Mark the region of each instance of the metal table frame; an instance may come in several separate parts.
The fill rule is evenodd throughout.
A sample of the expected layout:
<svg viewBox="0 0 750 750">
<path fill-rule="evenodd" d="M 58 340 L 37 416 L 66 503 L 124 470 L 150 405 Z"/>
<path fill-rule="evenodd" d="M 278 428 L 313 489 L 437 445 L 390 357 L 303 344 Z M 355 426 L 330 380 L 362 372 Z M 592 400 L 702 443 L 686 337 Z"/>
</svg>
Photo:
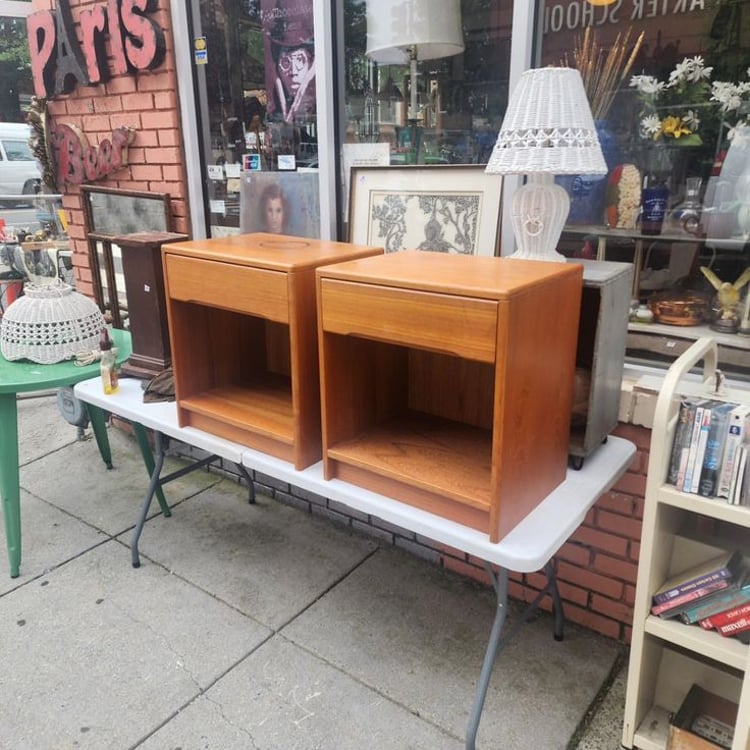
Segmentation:
<svg viewBox="0 0 750 750">
<path fill-rule="evenodd" d="M 598 498 L 614 484 L 627 469 L 636 447 L 626 440 L 612 436 L 587 459 L 581 471 L 569 469 L 565 480 L 500 542 L 492 544 L 486 534 L 403 503 L 337 479 L 325 480 L 321 461 L 299 472 L 287 462 L 191 427 L 178 427 L 175 403 L 143 403 L 139 381 L 121 379 L 119 393 L 107 396 L 102 393 L 98 380 L 80 383 L 74 387 L 75 395 L 87 404 L 89 411 L 106 410 L 156 432 L 156 458 L 131 545 L 131 558 L 134 568 L 139 566 L 138 543 L 155 490 L 168 481 L 193 469 L 189 466 L 173 475 L 161 477 L 165 435 L 210 453 L 203 465 L 218 456 L 250 470 L 258 471 L 294 486 L 328 498 L 474 556 L 484 561 L 496 593 L 497 604 L 466 734 L 466 750 L 474 750 L 480 719 L 497 652 L 509 642 L 547 594 L 552 597 L 554 618 L 554 639 L 561 640 L 563 636 L 563 608 L 557 587 L 553 557 L 579 525 Z M 522 616 L 506 634 L 502 633 L 508 606 L 508 571 L 535 572 L 544 569 L 548 584 L 526 608 Z"/>
</svg>

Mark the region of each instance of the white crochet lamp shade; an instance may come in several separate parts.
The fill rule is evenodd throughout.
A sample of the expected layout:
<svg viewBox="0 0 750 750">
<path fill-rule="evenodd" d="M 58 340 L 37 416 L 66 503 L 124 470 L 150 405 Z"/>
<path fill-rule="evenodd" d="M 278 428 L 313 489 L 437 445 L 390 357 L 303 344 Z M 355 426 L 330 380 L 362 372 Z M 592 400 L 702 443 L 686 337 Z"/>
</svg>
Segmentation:
<svg viewBox="0 0 750 750">
<path fill-rule="evenodd" d="M 74 358 L 77 354 L 90 352 L 99 348 L 99 334 L 106 325 L 103 315 L 95 303 L 66 284 L 61 283 L 38 285 L 27 283 L 24 287 L 24 294 L 9 305 L 0 320 L 0 351 L 7 360 L 19 360 L 24 359 L 41 364 L 51 364 Z"/>
<path fill-rule="evenodd" d="M 580 73 L 576 69 L 549 67 L 527 70 L 522 75 L 512 94 L 496 143 L 486 168 L 487 173 L 528 175 L 528 182 L 514 193 L 511 208 L 511 217 L 517 248 L 511 257 L 536 260 L 565 262 L 566 258 L 556 251 L 556 247 L 568 216 L 570 204 L 568 193 L 554 182 L 554 175 L 573 174 L 606 174 L 607 168 Z"/>
</svg>

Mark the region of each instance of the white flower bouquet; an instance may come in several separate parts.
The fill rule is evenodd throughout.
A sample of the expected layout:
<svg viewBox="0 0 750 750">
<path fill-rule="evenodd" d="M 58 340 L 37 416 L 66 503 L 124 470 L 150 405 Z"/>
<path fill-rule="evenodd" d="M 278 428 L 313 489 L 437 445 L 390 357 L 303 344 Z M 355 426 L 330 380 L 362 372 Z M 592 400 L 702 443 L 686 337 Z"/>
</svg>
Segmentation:
<svg viewBox="0 0 750 750">
<path fill-rule="evenodd" d="M 671 72 L 667 81 L 661 81 L 651 75 L 633 75 L 630 80 L 630 87 L 636 90 L 642 103 L 639 125 L 640 136 L 656 141 L 668 142 L 672 145 L 699 146 L 703 143 L 699 130 L 703 120 L 734 120 L 730 125 L 729 138 L 733 137 L 737 125 L 746 121 L 749 109 L 750 81 L 739 82 L 711 81 L 713 67 L 707 66 L 701 56 L 685 57 Z M 746 73 L 750 78 L 750 68 Z"/>
</svg>

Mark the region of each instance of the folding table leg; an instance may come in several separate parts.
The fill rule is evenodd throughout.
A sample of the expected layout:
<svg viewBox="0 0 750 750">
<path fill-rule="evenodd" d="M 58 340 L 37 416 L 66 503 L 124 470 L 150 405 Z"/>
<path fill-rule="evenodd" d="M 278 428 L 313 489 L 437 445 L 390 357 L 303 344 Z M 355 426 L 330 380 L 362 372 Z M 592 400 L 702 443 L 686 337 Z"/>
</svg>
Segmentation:
<svg viewBox="0 0 750 750">
<path fill-rule="evenodd" d="M 132 422 L 133 429 L 139 446 L 144 463 L 148 472 L 152 475 L 154 470 L 154 461 L 153 456 L 145 428 L 140 423 Z M 155 491 L 162 512 L 165 517 L 171 517 L 171 511 L 163 493 L 161 486 L 157 484 Z"/>
<path fill-rule="evenodd" d="M 160 476 L 164 460 L 164 455 L 163 440 L 167 439 L 159 432 L 154 432 L 154 439 L 156 450 L 156 454 L 147 491 L 142 506 L 141 511 L 133 534 L 133 538 L 131 544 L 131 563 L 134 568 L 140 567 L 140 561 L 138 549 L 138 544 L 153 496 L 158 487 L 160 490 Z"/>
<path fill-rule="evenodd" d="M 160 477 L 164 462 L 164 451 L 169 438 L 158 431 L 154 431 L 155 458 L 151 457 L 149 448 L 149 456 L 153 461 L 149 484 L 143 501 L 141 511 L 133 535 L 131 546 L 131 563 L 134 568 L 140 567 L 140 560 L 138 548 L 139 541 L 154 494 L 159 494 L 163 485 L 173 480 L 181 477 L 199 468 L 206 466 L 220 457 L 216 455 L 210 455 L 163 477 Z M 142 431 L 143 426 L 139 425 Z M 164 515 L 171 515 L 169 512 Z M 145 440 L 145 431 L 143 436 Z"/>
<path fill-rule="evenodd" d="M 476 737 L 493 667 L 499 650 L 510 642 L 547 594 L 552 597 L 554 620 L 554 639 L 560 641 L 563 637 L 564 612 L 556 581 L 556 574 L 553 561 L 549 560 L 544 569 L 548 583 L 527 606 L 501 642 L 501 635 L 507 613 L 508 589 L 508 570 L 500 567 L 496 574 L 491 564 L 485 561 L 485 566 L 497 596 L 497 606 L 483 663 L 466 735 L 466 750 L 475 750 Z"/>
<path fill-rule="evenodd" d="M 493 667 L 499 649 L 502 629 L 507 615 L 508 578 L 508 570 L 500 567 L 497 576 L 489 563 L 485 564 L 497 596 L 497 605 L 494 619 L 481 671 L 476 694 L 467 730 L 466 745 L 466 750 L 474 750 L 475 746 L 476 736 Z"/>
</svg>

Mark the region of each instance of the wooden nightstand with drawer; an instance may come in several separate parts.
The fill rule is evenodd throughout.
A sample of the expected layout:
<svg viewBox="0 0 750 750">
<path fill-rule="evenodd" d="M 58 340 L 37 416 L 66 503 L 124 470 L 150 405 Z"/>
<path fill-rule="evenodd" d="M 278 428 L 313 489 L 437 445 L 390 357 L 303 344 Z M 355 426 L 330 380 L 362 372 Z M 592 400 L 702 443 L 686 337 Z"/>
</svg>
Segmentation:
<svg viewBox="0 0 750 750">
<path fill-rule="evenodd" d="M 323 267 L 317 270 L 323 428 L 323 458 L 326 479 L 337 477 L 488 533 L 493 542 L 502 538 L 565 478 L 583 270 L 579 265 L 406 251 Z"/>
<path fill-rule="evenodd" d="M 192 426 L 290 461 L 299 470 L 321 458 L 320 401 L 315 292 L 315 269 L 321 265 L 382 253 L 382 248 L 259 233 L 173 243 L 163 247 L 164 273 L 179 425 Z"/>
</svg>

